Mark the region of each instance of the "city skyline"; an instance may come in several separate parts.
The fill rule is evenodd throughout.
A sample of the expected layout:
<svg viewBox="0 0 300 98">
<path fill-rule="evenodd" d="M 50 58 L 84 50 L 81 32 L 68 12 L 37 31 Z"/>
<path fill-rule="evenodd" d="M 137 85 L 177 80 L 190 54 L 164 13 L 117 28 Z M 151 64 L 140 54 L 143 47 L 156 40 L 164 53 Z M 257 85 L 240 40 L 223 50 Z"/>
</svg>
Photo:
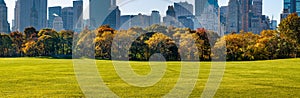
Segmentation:
<svg viewBox="0 0 300 98">
<path fill-rule="evenodd" d="M 138 5 L 142 3 L 146 0 L 135 0 L 135 2 L 128 2 L 128 0 L 123 0 L 122 2 L 119 0 L 117 0 L 117 5 L 120 6 L 120 10 L 122 11 L 122 15 L 136 15 L 139 13 L 150 15 L 152 10 L 157 10 L 162 13 L 160 14 L 165 17 L 165 13 L 163 13 L 167 10 L 167 6 L 169 5 L 173 5 L 173 4 L 173 2 L 177 2 L 182 1 L 187 1 L 192 4 L 193 4 L 194 0 L 172 0 L 172 2 L 169 2 L 169 0 L 154 0 L 150 2 L 149 2 L 148 6 L 144 6 L 140 5 Z M 275 20 L 280 21 L 280 13 L 282 12 L 283 6 L 283 1 L 281 0 L 277 1 L 279 2 L 275 4 L 270 0 L 263 0 L 263 14 L 267 15 L 268 16 L 272 19 L 272 15 L 274 19 Z M 49 0 L 48 3 L 48 7 L 57 6 L 68 7 L 72 6 L 72 1 L 74 0 Z M 12 26 L 12 19 L 14 18 L 14 14 L 15 0 L 5 0 L 6 4 L 7 2 L 8 12 L 8 21 Z M 83 10 L 86 14 L 88 13 L 87 8 L 88 3 L 86 3 L 90 0 L 83 0 L 84 4 Z M 219 0 L 219 5 L 222 6 L 228 5 L 229 0 Z M 143 7 L 136 10 L 133 10 L 137 8 L 132 8 L 130 7 L 134 6 Z M 160 2 L 162 3 L 157 3 L 157 5 L 155 5 L 155 8 L 151 6 L 156 2 Z M 86 19 L 89 17 L 86 15 L 84 15 L 84 19 Z"/>
</svg>

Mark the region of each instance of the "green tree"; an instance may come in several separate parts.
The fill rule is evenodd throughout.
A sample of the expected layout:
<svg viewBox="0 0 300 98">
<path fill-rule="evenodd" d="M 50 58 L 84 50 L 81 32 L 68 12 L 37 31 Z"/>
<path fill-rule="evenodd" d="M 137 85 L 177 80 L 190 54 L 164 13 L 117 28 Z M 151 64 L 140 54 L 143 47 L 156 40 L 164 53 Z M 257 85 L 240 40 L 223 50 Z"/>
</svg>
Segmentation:
<svg viewBox="0 0 300 98">
<path fill-rule="evenodd" d="M 59 37 L 59 45 L 58 43 L 59 47 L 59 53 L 57 54 L 64 55 L 72 55 L 72 49 L 73 39 L 74 33 L 73 31 L 63 30 L 58 33 Z"/>
<path fill-rule="evenodd" d="M 11 38 L 8 34 L 0 34 L 0 56 L 7 57 L 9 57 L 13 55 L 13 53 L 12 46 L 13 42 Z"/>
</svg>

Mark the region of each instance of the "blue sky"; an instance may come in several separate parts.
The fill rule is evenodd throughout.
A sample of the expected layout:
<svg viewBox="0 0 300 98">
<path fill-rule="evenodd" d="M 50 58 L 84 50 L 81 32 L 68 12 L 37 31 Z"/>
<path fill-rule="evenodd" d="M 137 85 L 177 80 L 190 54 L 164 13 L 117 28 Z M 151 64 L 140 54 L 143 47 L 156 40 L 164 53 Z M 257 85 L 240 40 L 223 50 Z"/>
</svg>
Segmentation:
<svg viewBox="0 0 300 98">
<path fill-rule="evenodd" d="M 119 4 L 122 15 L 132 14 L 136 14 L 140 13 L 145 14 L 150 14 L 152 10 L 158 10 L 163 15 L 165 15 L 165 11 L 168 5 L 170 5 L 174 2 L 183 1 L 188 1 L 188 2 L 193 4 L 194 0 L 117 0 L 117 4 L 118 6 Z M 273 15 L 274 17 L 274 19 L 280 21 L 280 13 L 282 12 L 283 4 L 283 0 L 263 0 L 263 14 L 270 16 L 270 19 Z M 48 6 L 64 6 L 62 7 L 72 6 L 72 1 L 74 0 L 48 0 Z M 11 24 L 11 22 L 14 17 L 14 13 L 15 1 L 17 0 L 5 0 L 6 4 L 7 2 L 8 10 L 8 20 Z M 83 16 L 86 18 L 88 17 L 88 11 L 86 8 L 88 8 L 88 1 L 90 0 L 82 0 L 85 2 L 84 7 L 85 8 L 84 12 L 86 15 Z M 225 6 L 227 5 L 229 0 L 219 0 L 219 5 L 221 6 Z"/>
</svg>

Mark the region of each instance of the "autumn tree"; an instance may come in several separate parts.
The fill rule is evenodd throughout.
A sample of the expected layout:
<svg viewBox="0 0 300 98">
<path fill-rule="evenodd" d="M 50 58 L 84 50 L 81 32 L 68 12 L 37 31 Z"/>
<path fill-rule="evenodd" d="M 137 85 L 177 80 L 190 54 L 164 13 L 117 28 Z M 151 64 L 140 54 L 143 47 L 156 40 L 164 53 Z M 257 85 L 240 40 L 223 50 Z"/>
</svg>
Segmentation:
<svg viewBox="0 0 300 98">
<path fill-rule="evenodd" d="M 223 36 L 216 44 L 214 47 L 216 49 L 223 49 L 222 44 L 223 46 L 225 42 L 226 44 L 226 50 L 227 60 L 234 60 L 232 61 L 241 60 L 253 60 L 255 59 L 252 53 L 254 45 L 255 45 L 257 40 L 259 36 L 250 32 L 245 32 L 241 31 L 240 34 L 233 33 L 228 35 Z"/>
<path fill-rule="evenodd" d="M 96 31 L 85 30 L 78 35 L 74 35 L 73 40 L 73 45 L 75 45 L 71 47 L 73 47 L 72 53 L 73 57 L 78 58 L 85 57 L 92 58 L 90 57 L 95 57 L 95 43 L 94 45 L 95 33 Z"/>
<path fill-rule="evenodd" d="M 282 36 L 283 37 L 287 37 L 289 39 L 295 40 L 297 43 L 298 58 L 300 55 L 300 18 L 297 13 L 293 13 L 291 14 L 287 17 L 288 18 L 283 19 L 279 25 L 279 28 L 278 29 Z"/>
<path fill-rule="evenodd" d="M 37 53 L 38 50 L 36 46 L 36 42 L 34 40 L 31 40 L 27 41 L 23 46 L 25 47 L 22 48 L 22 52 L 23 51 L 25 56 L 34 57 L 34 56 L 38 56 L 38 51 Z"/>
<path fill-rule="evenodd" d="M 40 56 L 54 56 L 58 54 L 59 46 L 58 47 L 59 42 L 59 38 L 58 34 L 55 30 L 51 29 L 43 29 L 39 31 L 38 35 L 39 37 L 37 42 L 36 43 L 36 47 L 37 45 L 38 52 Z"/>
<path fill-rule="evenodd" d="M 32 39 L 37 40 L 37 35 L 38 31 L 33 27 L 28 27 L 26 29 L 25 27 L 24 33 L 25 35 L 25 39 L 28 40 Z"/>
<path fill-rule="evenodd" d="M 25 40 L 24 41 L 24 36 L 21 32 L 15 31 L 16 32 L 12 32 L 11 31 L 10 36 L 13 42 L 13 45 L 12 45 L 15 51 L 14 54 L 16 56 L 22 56 L 23 55 L 22 50 L 22 46 Z"/>
<path fill-rule="evenodd" d="M 100 27 L 96 30 L 95 34 L 96 32 L 96 38 L 94 39 L 95 49 L 95 53 L 96 51 L 95 55 L 96 57 L 100 57 L 106 59 L 111 59 L 111 47 L 113 39 L 115 35 L 115 33 L 114 29 L 107 25 L 105 25 Z"/>
<path fill-rule="evenodd" d="M 255 59 L 260 59 L 258 60 L 267 59 L 271 59 L 284 58 L 295 57 L 296 55 L 296 43 L 294 40 L 288 39 L 285 37 L 281 37 L 277 31 L 273 30 L 265 30 L 261 32 L 261 34 L 254 47 L 252 47 L 254 50 L 252 54 L 254 55 Z"/>
<path fill-rule="evenodd" d="M 175 41 L 174 41 L 169 37 L 161 33 L 157 33 L 153 35 L 149 40 L 145 41 L 146 45 L 147 43 L 150 49 L 150 54 L 161 53 L 166 59 L 167 60 L 178 60 L 179 55 L 177 45 L 176 47 Z"/>
</svg>

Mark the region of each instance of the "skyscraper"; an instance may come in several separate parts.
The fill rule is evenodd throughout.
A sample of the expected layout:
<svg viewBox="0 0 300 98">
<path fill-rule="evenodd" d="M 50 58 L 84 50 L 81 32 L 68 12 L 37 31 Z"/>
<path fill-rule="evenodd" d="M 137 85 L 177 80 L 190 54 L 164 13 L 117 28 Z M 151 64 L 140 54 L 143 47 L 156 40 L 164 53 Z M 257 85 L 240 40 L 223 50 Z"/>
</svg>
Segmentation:
<svg viewBox="0 0 300 98">
<path fill-rule="evenodd" d="M 290 14 L 296 12 L 298 13 L 298 16 L 300 16 L 300 0 L 284 0 L 283 11 L 281 15 L 281 20 L 287 17 L 289 13 Z"/>
<path fill-rule="evenodd" d="M 218 10 L 219 6 L 218 4 L 218 0 L 195 0 L 195 20 L 197 20 L 193 23 L 195 23 L 194 28 L 205 28 L 205 29 L 214 31 L 218 31 L 219 27 L 219 20 L 220 22 L 218 15 Z"/>
<path fill-rule="evenodd" d="M 116 4 L 116 0 L 111 0 L 111 5 L 112 7 L 116 7 L 117 5 Z"/>
<path fill-rule="evenodd" d="M 155 24 L 160 24 L 161 22 L 161 16 L 159 12 L 160 11 L 153 10 L 155 11 L 152 11 L 150 18 L 150 25 Z"/>
<path fill-rule="evenodd" d="M 218 4 L 218 0 L 195 0 L 195 16 L 199 16 L 204 12 L 205 8 L 206 8 L 210 5 L 214 6 L 214 8 L 218 8 L 219 7 Z"/>
<path fill-rule="evenodd" d="M 73 30 L 73 7 L 66 7 L 62 9 L 62 16 L 61 16 L 63 21 L 63 25 L 65 30 Z"/>
<path fill-rule="evenodd" d="M 140 12 L 138 15 L 135 15 L 131 18 L 130 23 L 131 21 L 130 26 L 132 27 L 137 26 L 143 28 L 150 26 L 150 16 L 141 14 Z"/>
<path fill-rule="evenodd" d="M 35 8 L 37 12 L 38 17 L 37 15 L 38 26 L 36 26 L 37 31 L 38 30 L 46 27 L 47 25 L 47 10 L 48 6 L 47 4 L 48 0 L 33 0 L 33 1 L 35 4 Z"/>
<path fill-rule="evenodd" d="M 120 18 L 120 24 L 121 24 L 119 28 L 120 29 L 126 30 L 130 28 L 131 26 L 132 28 L 131 23 L 131 21 L 134 16 L 135 15 L 122 15 Z"/>
<path fill-rule="evenodd" d="M 176 13 L 173 6 L 168 6 L 168 8 L 166 12 L 166 15 L 163 19 L 164 24 L 168 26 L 177 26 L 177 22 L 178 22 L 176 17 Z"/>
<path fill-rule="evenodd" d="M 83 28 L 83 13 L 82 15 L 83 11 L 83 1 L 81 0 L 76 0 L 78 1 L 73 1 L 73 27 L 76 32 L 80 32 Z"/>
<path fill-rule="evenodd" d="M 33 26 L 38 30 L 39 30 L 46 27 L 47 15 L 47 0 L 18 0 L 16 1 L 15 12 L 15 20 L 16 30 L 23 31 L 26 27 Z"/>
<path fill-rule="evenodd" d="M 229 0 L 228 7 L 228 12 L 226 21 L 227 20 L 226 24 L 227 22 L 226 27 L 227 25 L 226 29 L 227 27 L 226 31 L 227 33 L 234 32 L 239 32 L 240 30 L 240 20 L 241 22 L 240 17 L 240 2 L 237 0 Z"/>
<path fill-rule="evenodd" d="M 270 25 L 271 23 L 270 28 L 272 30 L 276 30 L 277 28 L 277 20 L 271 20 L 271 21 Z"/>
<path fill-rule="evenodd" d="M 253 9 L 252 10 L 254 15 L 257 16 L 261 16 L 262 14 L 262 0 L 253 0 L 253 7 L 252 5 Z"/>
<path fill-rule="evenodd" d="M 182 28 L 189 28 L 193 30 L 194 28 L 193 16 L 179 16 L 178 19 L 179 23 L 180 22 L 179 26 Z"/>
<path fill-rule="evenodd" d="M 263 29 L 262 14 L 262 0 L 253 0 L 252 11 L 251 23 L 250 21 L 251 25 L 251 31 L 256 34 L 260 34 L 260 33 Z"/>
<path fill-rule="evenodd" d="M 220 9 L 220 20 L 221 24 L 226 24 L 226 21 L 228 20 L 226 20 L 228 12 L 228 6 L 221 6 Z"/>
<path fill-rule="evenodd" d="M 90 0 L 90 6 L 89 4 L 90 10 L 89 9 L 90 13 L 90 18 L 91 28 L 96 28 L 103 24 L 104 21 L 110 13 L 110 12 L 109 8 L 110 9 L 112 4 L 111 1 L 112 0 Z"/>
<path fill-rule="evenodd" d="M 60 16 L 61 18 L 61 8 L 62 10 L 61 6 L 55 6 L 53 7 L 49 7 L 48 10 L 48 18 L 49 16 L 48 22 L 48 26 L 46 27 L 52 28 L 53 26 L 53 21 L 55 17 Z"/>
<path fill-rule="evenodd" d="M 289 13 L 297 12 L 295 10 L 295 1 L 297 0 L 284 0 L 284 8 L 282 9 L 286 10 L 284 9 L 288 10 Z"/>
<path fill-rule="evenodd" d="M 170 17 L 176 18 L 176 14 L 175 10 L 173 6 L 168 6 L 168 8 L 166 12 L 167 17 L 168 16 L 172 16 Z"/>
<path fill-rule="evenodd" d="M 119 29 L 120 23 L 120 11 L 118 6 L 114 7 L 113 6 L 110 10 L 110 14 L 109 14 L 107 18 L 106 16 L 104 23 L 102 24 L 106 24 L 111 25 L 109 26 L 115 29 Z"/>
<path fill-rule="evenodd" d="M 298 14 L 299 17 L 300 15 L 300 0 L 295 0 L 295 12 L 299 13 Z"/>
<path fill-rule="evenodd" d="M 63 21 L 61 17 L 60 16 L 56 16 L 53 21 L 53 29 L 57 31 L 60 31 L 64 29 L 63 26 Z"/>
<path fill-rule="evenodd" d="M 251 19 L 252 11 L 251 13 L 252 5 L 252 0 L 240 0 L 241 6 L 240 5 L 241 11 L 241 16 L 242 14 L 241 21 L 242 24 L 241 25 L 241 30 L 244 30 L 246 32 L 250 31 L 251 27 Z"/>
<path fill-rule="evenodd" d="M 0 0 L 0 33 L 9 33 L 10 32 L 10 28 L 9 24 L 7 20 L 7 7 L 5 2 L 3 1 L 5 0 Z"/>
<path fill-rule="evenodd" d="M 183 2 L 174 3 L 174 7 L 177 17 L 182 16 L 192 16 L 193 14 L 193 5 L 188 3 L 187 1 Z"/>
</svg>

